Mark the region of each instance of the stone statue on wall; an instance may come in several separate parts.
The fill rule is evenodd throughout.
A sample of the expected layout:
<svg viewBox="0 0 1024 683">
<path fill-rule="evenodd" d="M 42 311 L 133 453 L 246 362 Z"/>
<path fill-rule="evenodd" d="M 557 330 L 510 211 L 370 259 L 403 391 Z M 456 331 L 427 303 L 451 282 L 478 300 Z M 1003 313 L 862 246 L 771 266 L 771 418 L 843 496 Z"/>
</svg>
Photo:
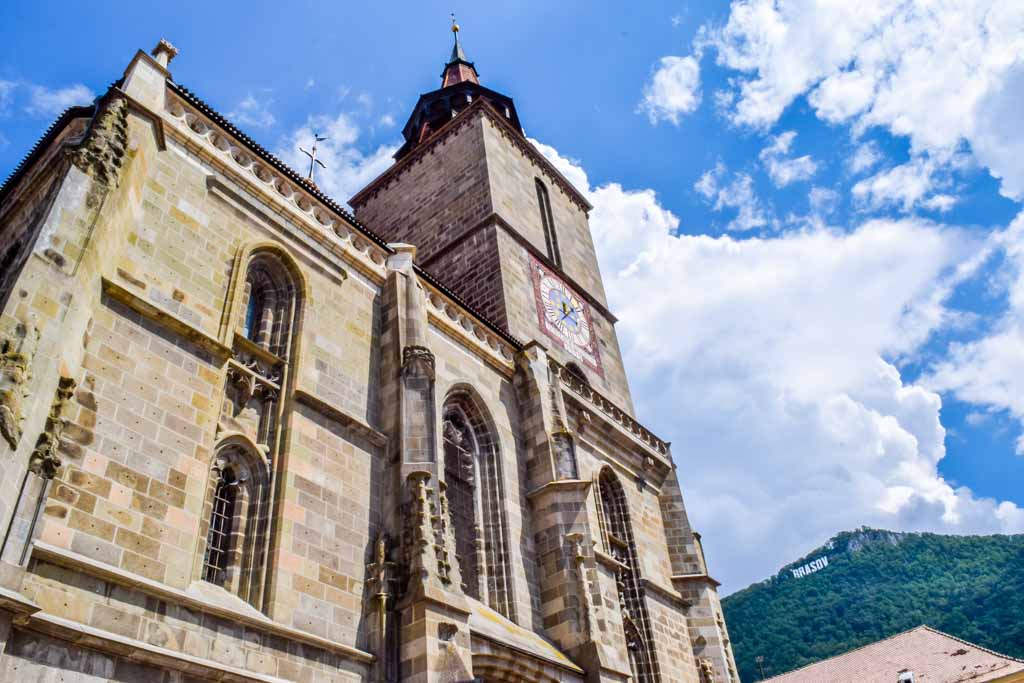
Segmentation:
<svg viewBox="0 0 1024 683">
<path fill-rule="evenodd" d="M 13 450 L 17 448 L 22 432 L 22 405 L 31 375 L 31 365 L 39 339 L 39 331 L 34 325 L 19 322 L 10 335 L 0 341 L 0 433 Z"/>
<path fill-rule="evenodd" d="M 706 657 L 699 660 L 699 665 L 702 679 L 702 683 L 714 683 L 714 669 L 712 661 Z"/>
<path fill-rule="evenodd" d="M 556 476 L 560 480 L 567 479 L 578 479 L 578 473 L 574 445 L 572 436 L 565 430 L 554 433 L 551 438 L 555 461 Z"/>
<path fill-rule="evenodd" d="M 58 452 L 61 437 L 66 421 L 63 417 L 64 410 L 74 393 L 76 382 L 72 377 L 59 377 L 58 386 L 44 428 L 30 457 L 28 469 L 38 476 L 48 480 L 53 478 L 62 464 Z"/>
</svg>

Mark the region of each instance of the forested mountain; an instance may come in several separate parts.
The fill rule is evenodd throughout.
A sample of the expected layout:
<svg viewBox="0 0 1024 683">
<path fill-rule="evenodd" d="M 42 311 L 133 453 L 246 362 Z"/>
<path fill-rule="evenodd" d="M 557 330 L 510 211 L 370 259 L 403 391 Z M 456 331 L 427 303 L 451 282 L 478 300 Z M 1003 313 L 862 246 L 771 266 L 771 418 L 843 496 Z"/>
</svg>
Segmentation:
<svg viewBox="0 0 1024 683">
<path fill-rule="evenodd" d="M 1024 535 L 964 536 L 894 532 L 864 528 L 839 534 L 823 546 L 784 568 L 771 578 L 730 595 L 722 601 L 742 680 L 746 683 L 760 679 L 756 656 L 762 656 L 765 676 L 779 674 L 923 624 L 1007 655 L 1024 658 Z"/>
</svg>

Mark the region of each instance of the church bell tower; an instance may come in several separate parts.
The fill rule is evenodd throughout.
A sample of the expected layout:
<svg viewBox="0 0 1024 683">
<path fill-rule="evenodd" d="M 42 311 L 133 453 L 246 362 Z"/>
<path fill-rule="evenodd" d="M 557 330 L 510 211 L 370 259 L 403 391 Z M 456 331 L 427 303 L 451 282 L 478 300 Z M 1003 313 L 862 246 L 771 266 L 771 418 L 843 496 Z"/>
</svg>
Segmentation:
<svg viewBox="0 0 1024 683">
<path fill-rule="evenodd" d="M 389 241 L 416 244 L 416 264 L 445 283 L 457 296 L 518 339 L 538 341 L 548 348 L 549 354 L 630 413 L 633 409 L 614 326 L 616 318 L 609 310 L 588 221 L 589 201 L 532 144 L 524 133 L 512 98 L 483 86 L 474 63 L 468 60 L 461 44 L 458 25 L 453 25 L 454 47 L 441 75 L 441 88 L 421 95 L 403 129 L 404 143 L 395 155 L 395 164 L 350 200 L 358 217 Z"/>
</svg>

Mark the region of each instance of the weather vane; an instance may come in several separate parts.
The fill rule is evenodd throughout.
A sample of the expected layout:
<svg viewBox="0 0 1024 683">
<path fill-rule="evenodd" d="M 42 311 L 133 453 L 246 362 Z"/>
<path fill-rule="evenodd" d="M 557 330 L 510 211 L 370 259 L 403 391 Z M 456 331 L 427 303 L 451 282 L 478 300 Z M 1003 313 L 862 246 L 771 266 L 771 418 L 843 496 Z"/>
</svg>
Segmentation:
<svg viewBox="0 0 1024 683">
<path fill-rule="evenodd" d="M 320 136 L 314 130 L 314 142 L 312 146 L 312 151 L 308 151 L 300 146 L 299 149 L 310 158 L 310 164 L 307 179 L 315 185 L 314 176 L 315 166 L 318 165 L 322 168 L 326 169 L 325 164 L 317 158 L 317 143 L 329 139 L 325 136 Z"/>
</svg>

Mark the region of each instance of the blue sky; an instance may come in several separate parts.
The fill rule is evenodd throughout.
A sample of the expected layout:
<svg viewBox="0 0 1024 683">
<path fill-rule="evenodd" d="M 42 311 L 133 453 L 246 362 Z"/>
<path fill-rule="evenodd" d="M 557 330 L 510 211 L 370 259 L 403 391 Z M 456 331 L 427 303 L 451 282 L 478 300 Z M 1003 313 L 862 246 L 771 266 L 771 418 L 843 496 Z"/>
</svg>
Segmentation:
<svg viewBox="0 0 1024 683">
<path fill-rule="evenodd" d="M 1024 149 L 1019 123 L 1024 87 L 1024 9 L 1013 1 L 807 3 L 733 2 L 560 3 L 216 3 L 143 6 L 139 3 L 4 3 L 0 11 L 0 173 L 9 173 L 63 106 L 87 101 L 119 76 L 134 52 L 166 37 L 180 49 L 172 75 L 296 166 L 313 128 L 329 132 L 321 185 L 342 201 L 386 167 L 417 94 L 434 89 L 451 43 L 447 13 L 457 12 L 465 50 L 487 86 L 514 96 L 526 132 L 593 201 L 593 230 L 642 420 L 672 442 L 691 516 L 704 535 L 713 570 L 729 591 L 762 577 L 841 530 L 862 524 L 955 533 L 1024 532 L 1024 251 L 1021 247 Z"/>
</svg>

